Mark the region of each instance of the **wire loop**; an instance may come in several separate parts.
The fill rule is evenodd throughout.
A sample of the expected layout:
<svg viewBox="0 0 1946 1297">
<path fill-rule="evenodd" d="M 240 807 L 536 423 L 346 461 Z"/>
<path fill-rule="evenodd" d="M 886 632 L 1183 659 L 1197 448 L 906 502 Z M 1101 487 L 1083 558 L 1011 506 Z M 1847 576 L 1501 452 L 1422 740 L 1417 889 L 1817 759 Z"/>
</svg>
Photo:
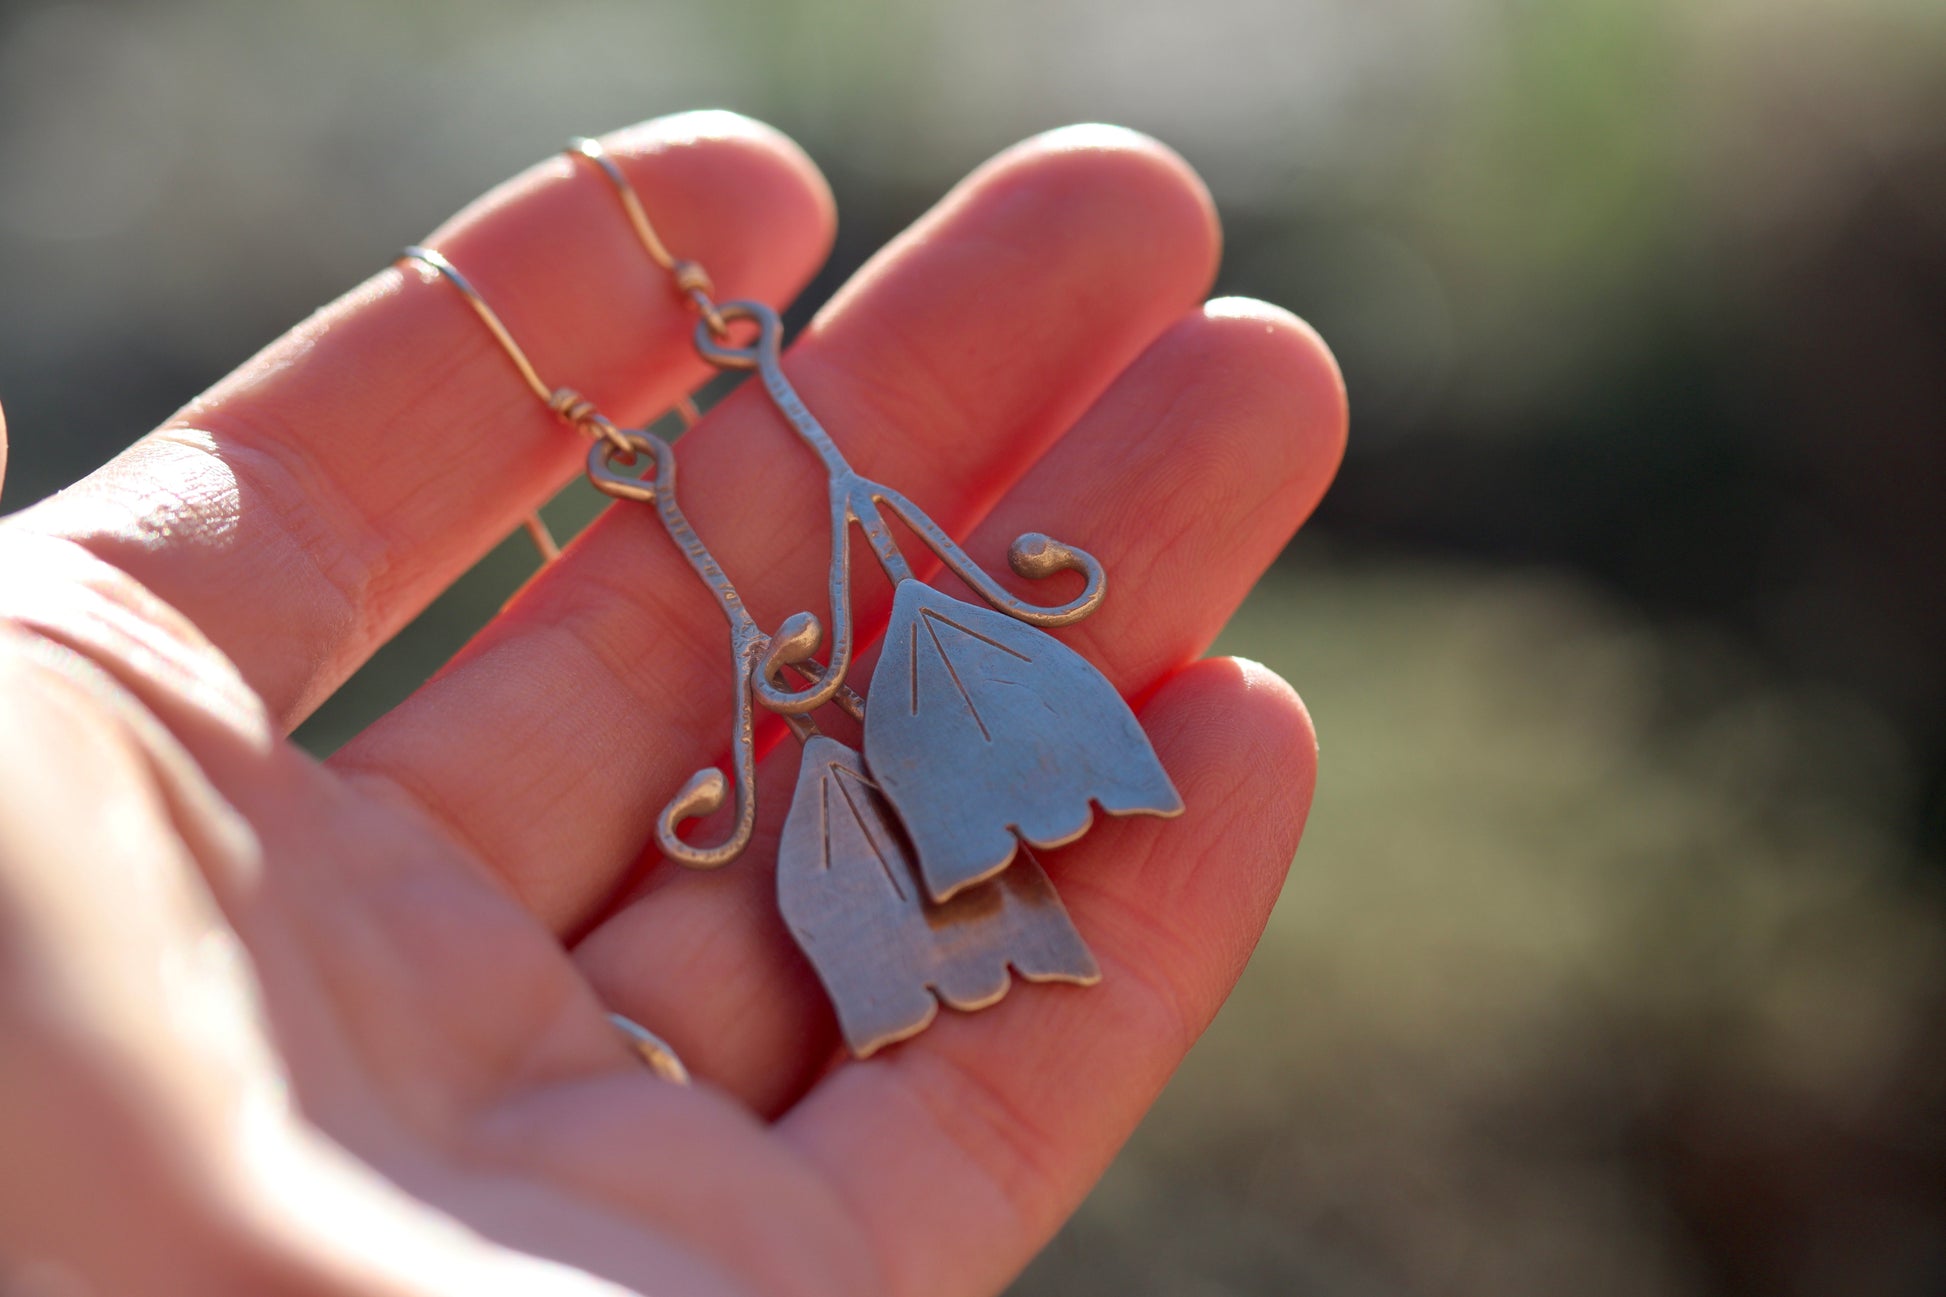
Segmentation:
<svg viewBox="0 0 1946 1297">
<path fill-rule="evenodd" d="M 559 417 L 584 434 L 606 443 L 620 453 L 630 453 L 632 446 L 628 436 L 603 414 L 595 404 L 575 389 L 564 387 L 555 390 L 548 401 L 549 408 Z"/>
</svg>

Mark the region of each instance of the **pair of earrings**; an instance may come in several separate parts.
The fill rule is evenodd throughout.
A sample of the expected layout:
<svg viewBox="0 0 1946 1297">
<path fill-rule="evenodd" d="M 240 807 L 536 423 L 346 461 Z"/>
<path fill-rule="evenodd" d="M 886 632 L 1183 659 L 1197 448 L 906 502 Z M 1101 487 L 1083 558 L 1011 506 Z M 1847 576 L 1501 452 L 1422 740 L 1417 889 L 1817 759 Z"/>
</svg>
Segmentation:
<svg viewBox="0 0 1946 1297">
<path fill-rule="evenodd" d="M 766 635 L 679 507 L 674 453 L 668 442 L 645 430 L 620 430 L 573 389 L 548 389 L 487 303 L 441 254 L 415 246 L 404 255 L 434 267 L 463 292 L 539 397 L 562 419 L 593 437 L 586 472 L 605 494 L 650 504 L 726 616 L 734 675 L 733 784 L 714 766 L 697 771 L 657 817 L 656 844 L 667 857 L 694 868 L 719 868 L 740 856 L 755 829 L 755 709 L 779 714 L 802 745 L 798 780 L 777 853 L 778 900 L 785 922 L 831 997 L 847 1047 L 859 1058 L 926 1028 L 942 1003 L 967 1011 L 989 1006 L 1007 994 L 1013 972 L 1031 981 L 1098 982 L 1099 970 L 1033 851 L 1073 842 L 1091 827 L 1095 806 L 1110 814 L 1178 815 L 1184 806 L 1126 703 L 1090 663 L 1045 632 L 1089 616 L 1105 597 L 1105 573 L 1092 555 L 1034 532 L 1017 538 L 1007 556 L 1014 573 L 1035 580 L 1070 570 L 1085 578 L 1080 595 L 1051 607 L 1015 598 L 905 496 L 854 471 L 788 381 L 781 363 L 781 321 L 770 307 L 750 301 L 716 303 L 708 273 L 664 248 L 626 176 L 594 140 L 574 140 L 569 155 L 595 163 L 612 185 L 641 244 L 697 312 L 694 345 L 717 368 L 755 372 L 776 408 L 823 464 L 833 533 L 829 574 L 830 653 L 820 662 L 825 627 L 813 613 L 797 613 Z M 867 697 L 846 684 L 855 649 L 850 567 L 854 525 L 894 587 L 893 610 Z M 886 515 L 897 518 L 989 606 L 970 605 L 920 582 L 889 531 Z M 818 731 L 810 713 L 834 705 L 863 724 L 862 753 Z M 680 826 L 733 804 L 733 829 L 723 842 L 705 847 L 683 839 Z M 538 519 L 528 521 L 545 555 L 554 549 Z M 687 426 L 698 416 L 687 398 L 678 406 Z"/>
</svg>

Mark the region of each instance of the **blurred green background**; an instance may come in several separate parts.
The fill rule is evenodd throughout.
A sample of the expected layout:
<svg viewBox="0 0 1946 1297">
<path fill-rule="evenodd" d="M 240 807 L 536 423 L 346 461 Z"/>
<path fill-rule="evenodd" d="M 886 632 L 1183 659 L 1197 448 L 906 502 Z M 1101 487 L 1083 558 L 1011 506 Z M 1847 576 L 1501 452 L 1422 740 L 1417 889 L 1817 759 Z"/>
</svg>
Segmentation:
<svg viewBox="0 0 1946 1297">
<path fill-rule="evenodd" d="M 582 133 L 689 106 L 733 106 L 794 134 L 831 176 L 843 218 L 838 251 L 795 319 L 972 165 L 1027 132 L 1080 119 L 1118 120 L 1177 146 L 1210 181 L 1230 231 L 1220 290 L 1270 298 L 1312 319 L 1339 351 L 1353 396 L 1353 444 L 1338 488 L 1231 628 L 1223 647 L 1273 664 L 1305 693 L 1323 737 L 1322 775 L 1310 832 L 1263 948 L 1231 1005 L 1082 1215 L 1018 1284 L 1020 1295 L 1934 1294 L 1946 1291 L 1946 979 L 1939 900 L 1946 862 L 1946 56 L 1946 5 L 1937 0 L 1015 0 L 952 4 L 251 0 L 47 5 L 0 2 L 0 387 L 14 443 L 3 505 L 20 508 L 86 470 L 490 184 Z M 325 750 L 432 670 L 533 566 L 509 543 L 380 656 L 304 733 Z M 554 508 L 568 524 L 593 506 L 575 495 Z"/>
</svg>

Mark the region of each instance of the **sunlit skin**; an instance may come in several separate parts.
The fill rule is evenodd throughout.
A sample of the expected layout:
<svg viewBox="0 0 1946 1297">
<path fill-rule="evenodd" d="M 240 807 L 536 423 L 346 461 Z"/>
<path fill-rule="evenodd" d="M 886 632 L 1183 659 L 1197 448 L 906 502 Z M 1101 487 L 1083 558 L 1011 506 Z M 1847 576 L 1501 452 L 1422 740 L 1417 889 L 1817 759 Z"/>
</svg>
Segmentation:
<svg viewBox="0 0 1946 1297">
<path fill-rule="evenodd" d="M 1197 658 L 1327 488 L 1346 432 L 1343 387 L 1324 345 L 1290 314 L 1249 300 L 1206 302 L 1219 248 L 1209 197 L 1181 160 L 1141 136 L 1090 127 L 1031 140 L 983 166 L 858 274 L 795 343 L 786 368 L 858 470 L 902 489 L 994 570 L 1015 534 L 1040 529 L 1087 546 L 1110 572 L 1103 610 L 1061 635 L 1129 696 L 1189 809 L 1180 820 L 1109 820 L 1044 862 L 1105 972 L 1099 987 L 1028 986 L 862 1063 L 840 1060 L 833 1016 L 775 914 L 770 860 L 797 759 L 785 742 L 762 765 L 763 828 L 744 860 L 706 875 L 644 861 L 659 805 L 728 743 L 729 669 L 722 618 L 645 507 L 617 504 L 411 699 L 322 764 L 283 737 L 391 635 L 579 468 L 585 448 L 535 401 L 462 300 L 426 270 L 390 267 L 306 322 L 81 485 L 0 525 L 0 1206 L 0 1253 L 14 1282 L 79 1280 L 82 1293 L 975 1295 L 997 1293 L 1082 1200 L 1239 976 L 1281 885 L 1311 800 L 1317 745 L 1296 694 L 1259 666 Z M 646 419 L 704 378 L 682 304 L 635 244 L 600 177 L 556 158 L 502 186 L 435 233 L 554 382 L 578 386 L 622 422 Z M 809 162 L 780 136 L 714 113 L 653 122 L 607 139 L 672 248 L 711 267 L 721 295 L 784 302 L 810 277 L 832 240 L 832 200 Z M 685 507 L 766 626 L 816 602 L 825 561 L 819 468 L 748 388 L 716 408 L 679 449 Z M 610 1007 L 664 1034 L 700 1080 L 688 1090 L 653 1079 L 606 1020 Z M 888 590 L 874 578 L 858 584 L 860 627 L 883 620 Z"/>
</svg>

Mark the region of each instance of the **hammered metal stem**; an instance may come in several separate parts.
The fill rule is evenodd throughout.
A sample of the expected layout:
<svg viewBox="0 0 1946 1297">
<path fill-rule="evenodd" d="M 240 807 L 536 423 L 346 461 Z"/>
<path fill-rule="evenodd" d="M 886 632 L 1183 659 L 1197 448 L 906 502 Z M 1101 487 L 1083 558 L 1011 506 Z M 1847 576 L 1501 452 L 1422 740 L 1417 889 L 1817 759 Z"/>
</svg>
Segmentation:
<svg viewBox="0 0 1946 1297">
<path fill-rule="evenodd" d="M 733 344 L 699 320 L 694 343 L 703 356 L 721 368 L 755 370 L 776 407 L 801 439 L 817 454 L 827 474 L 833 540 L 828 590 L 832 621 L 830 664 L 820 684 L 803 691 L 786 690 L 774 682 L 772 667 L 804 659 L 787 655 L 780 640 L 752 687 L 766 707 L 785 714 L 801 714 L 829 702 L 847 675 L 853 655 L 854 626 L 850 592 L 850 528 L 856 523 L 888 578 L 896 585 L 916 577 L 891 534 L 884 514 L 887 509 L 909 527 L 943 564 L 997 610 L 1032 626 L 1049 627 L 1069 625 L 1093 613 L 1105 596 L 1105 574 L 1099 562 L 1085 552 L 1034 532 L 1019 537 L 1009 551 L 1010 567 L 1024 578 L 1041 579 L 1062 571 L 1077 571 L 1085 578 L 1079 595 L 1057 606 L 1033 605 L 1011 594 L 970 558 L 951 537 L 903 494 L 856 473 L 788 380 L 781 365 L 781 323 L 774 309 L 754 301 L 731 301 L 717 307 L 725 322 L 749 321 L 757 325 L 757 337 L 747 345 Z M 806 657 L 819 646 L 792 646 Z"/>
<path fill-rule="evenodd" d="M 731 835 L 713 847 L 700 847 L 679 837 L 682 822 L 719 810 L 728 792 L 722 772 L 712 765 L 699 769 L 662 811 L 656 822 L 656 843 L 666 856 L 692 868 L 713 869 L 732 862 L 748 845 L 755 826 L 755 710 L 751 693 L 753 681 L 762 677 L 773 641 L 760 630 L 730 579 L 695 531 L 678 503 L 675 454 L 668 442 L 650 432 L 634 431 L 622 434 L 629 449 L 626 455 L 605 439 L 590 446 L 586 473 L 596 487 L 611 496 L 653 504 L 667 533 L 716 600 L 728 624 L 734 682 L 732 761 L 735 772 L 735 817 Z M 830 695 L 854 718 L 863 720 L 864 702 L 839 680 Z M 780 638 L 818 637 L 814 619 L 807 626 L 801 615 L 787 623 Z M 653 462 L 652 474 L 632 476 L 617 469 L 636 466 L 645 458 Z M 817 683 L 817 666 L 808 662 L 793 668 Z"/>
</svg>

